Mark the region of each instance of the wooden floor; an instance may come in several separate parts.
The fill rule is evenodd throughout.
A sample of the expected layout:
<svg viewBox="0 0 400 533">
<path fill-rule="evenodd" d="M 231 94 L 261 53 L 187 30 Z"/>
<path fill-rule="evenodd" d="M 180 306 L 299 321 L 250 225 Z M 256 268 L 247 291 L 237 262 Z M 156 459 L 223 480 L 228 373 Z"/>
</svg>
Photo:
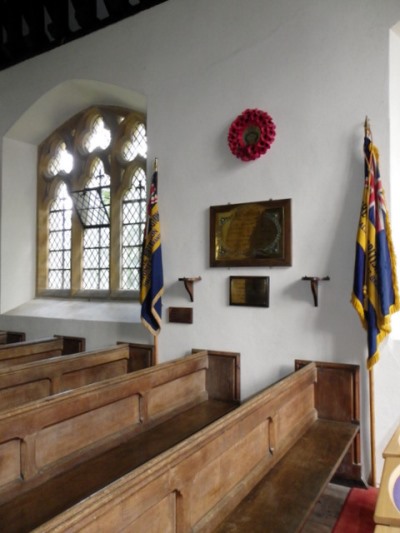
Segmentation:
<svg viewBox="0 0 400 533">
<path fill-rule="evenodd" d="M 301 532 L 304 533 L 331 533 L 342 508 L 343 504 L 350 489 L 349 488 L 334 484 L 330 484 L 325 491 L 317 504 L 313 513 Z"/>
</svg>

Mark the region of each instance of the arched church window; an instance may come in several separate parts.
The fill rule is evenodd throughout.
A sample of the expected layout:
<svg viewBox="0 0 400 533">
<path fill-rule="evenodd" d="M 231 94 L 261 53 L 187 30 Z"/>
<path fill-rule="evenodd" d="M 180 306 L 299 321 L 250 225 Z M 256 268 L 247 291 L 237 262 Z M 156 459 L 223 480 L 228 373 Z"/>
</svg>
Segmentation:
<svg viewBox="0 0 400 533">
<path fill-rule="evenodd" d="M 38 232 L 37 291 L 39 295 L 119 297 L 126 295 L 132 298 L 132 291 L 138 292 L 142 245 L 146 214 L 147 185 L 146 180 L 147 138 L 144 116 L 129 109 L 97 105 L 77 114 L 60 127 L 40 144 L 38 158 Z"/>
</svg>

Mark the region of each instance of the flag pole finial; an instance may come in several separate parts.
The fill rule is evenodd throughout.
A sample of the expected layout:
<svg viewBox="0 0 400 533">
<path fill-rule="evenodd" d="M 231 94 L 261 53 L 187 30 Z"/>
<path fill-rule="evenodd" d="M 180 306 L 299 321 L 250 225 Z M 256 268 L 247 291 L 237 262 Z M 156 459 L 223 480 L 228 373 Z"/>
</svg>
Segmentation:
<svg viewBox="0 0 400 533">
<path fill-rule="evenodd" d="M 154 162 L 154 172 L 158 172 L 158 159 L 159 158 L 155 157 Z"/>
<path fill-rule="evenodd" d="M 370 124 L 368 116 L 366 114 L 364 125 L 365 135 L 366 135 L 371 132 L 370 128 Z"/>
</svg>

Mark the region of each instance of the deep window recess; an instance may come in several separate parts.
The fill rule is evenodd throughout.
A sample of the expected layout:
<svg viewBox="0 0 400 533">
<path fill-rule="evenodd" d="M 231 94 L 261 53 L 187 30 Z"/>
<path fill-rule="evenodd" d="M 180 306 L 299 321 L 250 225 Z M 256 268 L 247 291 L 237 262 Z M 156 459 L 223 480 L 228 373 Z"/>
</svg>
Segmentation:
<svg viewBox="0 0 400 533">
<path fill-rule="evenodd" d="M 37 295 L 108 297 L 132 296 L 132 291 L 138 293 L 142 243 L 146 217 L 146 172 L 147 140 L 144 116 L 134 111 L 123 108 L 96 106 L 77 114 L 51 134 L 39 147 L 38 166 L 38 236 Z"/>
</svg>

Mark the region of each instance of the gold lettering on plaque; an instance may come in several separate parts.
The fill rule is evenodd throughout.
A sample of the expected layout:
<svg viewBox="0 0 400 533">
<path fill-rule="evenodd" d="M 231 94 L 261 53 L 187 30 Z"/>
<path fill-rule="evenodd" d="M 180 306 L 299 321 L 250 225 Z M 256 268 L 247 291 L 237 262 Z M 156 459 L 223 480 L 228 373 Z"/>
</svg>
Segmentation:
<svg viewBox="0 0 400 533">
<path fill-rule="evenodd" d="M 267 208 L 259 203 L 250 205 L 240 205 L 227 211 L 221 212 L 216 215 L 216 259 L 223 260 L 253 258 L 279 257 L 282 253 L 283 247 L 283 208 Z"/>
</svg>

